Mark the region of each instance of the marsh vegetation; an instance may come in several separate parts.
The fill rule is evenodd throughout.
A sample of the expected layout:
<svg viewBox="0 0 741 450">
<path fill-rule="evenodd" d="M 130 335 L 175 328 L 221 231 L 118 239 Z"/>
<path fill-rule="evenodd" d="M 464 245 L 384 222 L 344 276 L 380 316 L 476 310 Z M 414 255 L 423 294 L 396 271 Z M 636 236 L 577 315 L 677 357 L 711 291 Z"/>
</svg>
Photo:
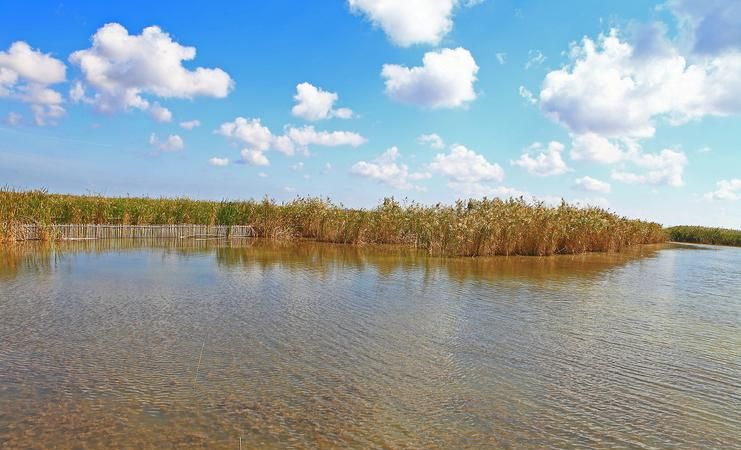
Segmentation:
<svg viewBox="0 0 741 450">
<path fill-rule="evenodd" d="M 741 230 L 695 226 L 676 226 L 666 229 L 670 240 L 677 242 L 698 243 L 716 245 L 737 246 L 741 247 Z"/>
<path fill-rule="evenodd" d="M 154 198 L 112 197 L 51 194 L 42 190 L 22 191 L 0 189 L 0 240 L 13 241 L 16 228 L 22 224 L 50 225 L 55 224 L 131 224 L 138 225 L 163 224 L 250 225 L 260 237 L 272 239 L 310 239 L 326 242 L 360 245 L 369 244 L 388 244 L 403 245 L 425 250 L 428 254 L 447 256 L 534 255 L 571 254 L 598 251 L 618 251 L 630 245 L 665 242 L 666 236 L 661 224 L 625 218 L 599 207 L 580 207 L 563 202 L 556 207 L 540 202 L 528 202 L 522 198 L 469 200 L 460 200 L 451 205 L 439 204 L 430 206 L 388 198 L 373 209 L 351 209 L 327 199 L 302 197 L 282 203 L 270 199 L 237 201 L 206 201 L 183 198 Z"/>
</svg>

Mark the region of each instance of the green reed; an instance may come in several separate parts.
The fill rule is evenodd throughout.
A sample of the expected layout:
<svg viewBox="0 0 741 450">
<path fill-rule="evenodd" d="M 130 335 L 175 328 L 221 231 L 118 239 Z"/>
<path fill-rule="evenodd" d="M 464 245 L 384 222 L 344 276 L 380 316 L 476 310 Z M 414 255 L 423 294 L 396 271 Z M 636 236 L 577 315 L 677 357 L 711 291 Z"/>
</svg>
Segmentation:
<svg viewBox="0 0 741 450">
<path fill-rule="evenodd" d="M 298 197 L 288 202 L 278 203 L 270 199 L 238 201 L 203 201 L 184 198 L 146 198 L 51 194 L 43 190 L 27 191 L 0 189 L 0 240 L 11 241 L 18 225 L 30 223 L 46 226 L 54 224 L 172 224 L 251 225 L 259 236 L 274 239 L 306 238 L 321 241 L 359 245 L 368 244 L 392 244 L 409 246 L 425 250 L 432 255 L 457 256 L 573 254 L 594 251 L 618 251 L 627 246 L 666 241 L 666 235 L 660 224 L 624 218 L 598 207 L 579 207 L 562 202 L 559 206 L 549 206 L 541 202 L 528 202 L 521 198 L 502 199 L 460 200 L 452 205 L 439 204 L 430 206 L 387 198 L 374 209 L 348 209 L 327 199 Z"/>
<path fill-rule="evenodd" d="M 670 240 L 678 242 L 698 243 L 716 245 L 741 246 L 741 230 L 693 226 L 674 226 L 666 229 Z"/>
</svg>

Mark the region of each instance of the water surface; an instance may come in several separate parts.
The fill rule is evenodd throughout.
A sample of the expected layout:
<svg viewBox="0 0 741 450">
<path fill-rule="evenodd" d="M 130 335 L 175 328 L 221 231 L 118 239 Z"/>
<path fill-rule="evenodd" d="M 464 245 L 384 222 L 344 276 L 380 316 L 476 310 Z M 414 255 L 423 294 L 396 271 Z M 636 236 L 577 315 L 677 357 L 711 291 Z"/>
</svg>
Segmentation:
<svg viewBox="0 0 741 450">
<path fill-rule="evenodd" d="M 737 448 L 741 446 L 741 249 L 674 245 L 642 247 L 622 254 L 592 254 L 579 256 L 439 259 L 393 248 L 373 249 L 316 244 L 102 241 L 0 249 L 0 448 L 240 448 L 328 448 Z"/>
</svg>

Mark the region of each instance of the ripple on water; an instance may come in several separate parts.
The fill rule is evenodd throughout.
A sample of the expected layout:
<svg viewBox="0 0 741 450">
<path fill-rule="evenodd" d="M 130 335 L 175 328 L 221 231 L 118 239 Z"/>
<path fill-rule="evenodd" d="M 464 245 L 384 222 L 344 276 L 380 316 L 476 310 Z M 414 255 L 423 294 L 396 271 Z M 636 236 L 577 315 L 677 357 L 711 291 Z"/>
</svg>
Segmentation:
<svg viewBox="0 0 741 450">
<path fill-rule="evenodd" d="M 454 448 L 508 447 L 527 448 L 731 448 L 740 446 L 741 366 L 740 304 L 741 250 L 696 251 L 676 246 L 648 247 L 621 254 L 542 258 L 433 259 L 399 249 L 362 249 L 319 244 L 226 246 L 201 244 L 106 242 L 15 249 L 0 259 L 0 448 L 160 448 L 164 447 L 219 448 L 255 447 Z"/>
</svg>

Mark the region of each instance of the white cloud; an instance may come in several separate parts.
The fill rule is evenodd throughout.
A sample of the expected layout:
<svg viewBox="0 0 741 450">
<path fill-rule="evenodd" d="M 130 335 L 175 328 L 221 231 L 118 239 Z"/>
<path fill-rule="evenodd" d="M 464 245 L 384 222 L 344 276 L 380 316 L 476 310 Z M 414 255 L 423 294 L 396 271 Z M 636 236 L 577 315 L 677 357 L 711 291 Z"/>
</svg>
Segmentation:
<svg viewBox="0 0 741 450">
<path fill-rule="evenodd" d="M 502 52 L 495 54 L 497 61 L 502 65 L 506 64 L 507 56 L 507 54 Z"/>
<path fill-rule="evenodd" d="M 439 135 L 435 133 L 425 134 L 421 135 L 417 138 L 417 142 L 422 145 L 428 145 L 434 149 L 443 149 L 445 145 L 443 139 Z"/>
<path fill-rule="evenodd" d="M 277 151 L 285 155 L 290 156 L 294 154 L 296 150 L 296 146 L 289 136 L 284 135 L 279 136 L 275 136 L 272 143 L 272 148 Z M 305 150 L 304 153 L 308 153 Z"/>
<path fill-rule="evenodd" d="M 710 153 L 712 150 L 712 148 L 708 146 L 705 146 L 697 150 L 698 153 L 702 153 L 702 154 L 706 153 Z"/>
<path fill-rule="evenodd" d="M 268 174 L 264 172 L 260 172 L 259 174 L 258 172 L 258 177 L 265 178 L 269 177 L 268 176 Z"/>
<path fill-rule="evenodd" d="M 408 166 L 404 164 L 398 164 L 396 161 L 400 155 L 398 148 L 394 146 L 388 149 L 382 154 L 370 162 L 360 161 L 354 164 L 351 169 L 351 173 L 359 176 L 368 178 L 398 189 L 413 189 L 422 190 L 411 182 L 430 178 L 431 174 L 427 172 L 409 172 Z"/>
<path fill-rule="evenodd" d="M 242 149 L 240 153 L 243 161 L 251 165 L 260 166 L 265 166 L 269 165 L 269 160 L 263 153 L 270 149 L 274 138 L 268 127 L 262 125 L 260 119 L 247 119 L 242 117 L 238 117 L 232 122 L 227 122 L 222 124 L 215 132 L 218 134 L 246 145 L 246 148 Z"/>
<path fill-rule="evenodd" d="M 18 113 L 14 112 L 9 112 L 5 117 L 3 120 L 4 123 L 10 126 L 17 126 L 21 124 L 23 120 L 22 115 Z"/>
<path fill-rule="evenodd" d="M 149 113 L 152 118 L 156 121 L 162 123 L 172 122 L 172 114 L 170 110 L 166 108 L 161 106 L 157 101 L 149 108 Z"/>
<path fill-rule="evenodd" d="M 717 190 L 705 194 L 704 197 L 711 200 L 727 200 L 732 201 L 741 199 L 741 179 L 735 178 L 728 180 L 721 180 L 716 183 Z"/>
<path fill-rule="evenodd" d="M 305 126 L 301 128 L 288 128 L 285 133 L 297 147 L 306 148 L 311 145 L 326 146 L 330 147 L 339 146 L 346 146 L 357 147 L 367 142 L 365 138 L 358 134 L 353 132 L 343 131 L 316 131 L 313 126 Z"/>
<path fill-rule="evenodd" d="M 625 152 L 615 143 L 600 135 L 593 133 L 586 133 L 584 134 L 572 135 L 572 141 L 571 158 L 575 160 L 581 160 L 605 164 L 611 164 L 622 160 L 625 156 Z"/>
<path fill-rule="evenodd" d="M 588 38 L 572 46 L 570 53 L 572 64 L 547 74 L 540 95 L 540 104 L 546 114 L 567 127 L 576 135 L 592 133 L 609 138 L 647 138 L 655 135 L 656 119 L 664 118 L 674 126 L 709 115 L 720 116 L 741 113 L 741 51 L 696 60 L 691 65 L 665 37 L 663 26 L 644 27 L 644 32 L 634 45 L 619 38 L 618 30 L 613 30 L 607 35 L 601 35 L 596 42 Z"/>
<path fill-rule="evenodd" d="M 260 151 L 267 151 L 270 147 L 274 137 L 268 127 L 262 125 L 260 119 L 255 118 L 251 119 L 247 119 L 243 117 L 238 117 L 232 122 L 227 122 L 222 124 L 216 132 L 216 133 L 228 138 L 240 141 L 252 149 Z"/>
<path fill-rule="evenodd" d="M 609 205 L 609 200 L 603 197 L 589 197 L 583 198 L 572 199 L 569 203 L 582 207 L 592 207 L 607 208 Z"/>
<path fill-rule="evenodd" d="M 429 167 L 431 171 L 436 172 L 449 178 L 452 182 L 463 183 L 477 183 L 485 181 L 496 181 L 501 182 L 504 178 L 504 170 L 497 164 L 488 162 L 484 156 L 466 148 L 464 145 L 453 145 L 449 153 L 436 155 Z"/>
<path fill-rule="evenodd" d="M 611 187 L 609 183 L 593 178 L 589 176 L 585 176 L 575 180 L 575 184 L 579 189 L 590 192 L 597 192 L 606 194 L 611 192 Z"/>
<path fill-rule="evenodd" d="M 684 153 L 669 149 L 664 149 L 660 153 L 654 154 L 640 154 L 631 157 L 631 161 L 641 167 L 649 170 L 645 173 L 639 174 L 623 171 L 614 171 L 611 175 L 612 179 L 626 183 L 633 184 L 666 185 L 674 187 L 679 187 L 683 185 L 683 171 L 687 163 L 687 159 Z"/>
<path fill-rule="evenodd" d="M 65 113 L 65 109 L 61 106 L 64 101 L 61 94 L 48 86 L 65 81 L 66 73 L 66 68 L 63 62 L 32 48 L 26 42 L 18 41 L 11 45 L 7 51 L 0 51 L 0 97 L 10 97 L 25 103 L 29 104 L 34 115 L 34 122 L 40 126 L 57 123 L 55 119 L 62 117 Z"/>
<path fill-rule="evenodd" d="M 487 197 L 498 197 L 502 198 L 517 197 L 529 197 L 529 193 L 512 188 L 503 186 L 493 187 L 481 183 L 463 182 L 456 182 L 452 181 L 448 183 L 448 187 L 462 195 L 468 197 L 476 198 Z"/>
<path fill-rule="evenodd" d="M 269 160 L 262 151 L 254 149 L 245 148 L 241 150 L 240 154 L 242 158 L 242 160 L 248 164 L 255 166 L 269 166 L 270 164 Z"/>
<path fill-rule="evenodd" d="M 367 142 L 365 138 L 355 132 L 341 131 L 316 131 L 313 126 L 305 126 L 301 128 L 288 127 L 284 130 L 284 134 L 279 136 L 274 135 L 267 126 L 262 125 L 260 119 L 248 119 L 238 116 L 234 121 L 224 123 L 214 132 L 243 144 L 247 146 L 242 152 L 243 159 L 247 162 L 254 165 L 266 165 L 270 163 L 264 153 L 269 150 L 274 150 L 289 156 L 293 155 L 297 150 L 307 154 L 309 146 L 315 145 L 320 146 L 346 146 L 357 147 Z"/>
<path fill-rule="evenodd" d="M 66 113 L 65 109 L 58 104 L 32 104 L 31 107 L 34 117 L 34 123 L 39 126 L 52 125 L 57 124 L 56 119 L 63 117 Z"/>
<path fill-rule="evenodd" d="M 365 14 L 373 24 L 382 28 L 390 40 L 397 45 L 405 47 L 415 44 L 431 44 L 436 45 L 453 28 L 452 15 L 453 9 L 458 4 L 458 0 L 348 0 L 351 11 Z"/>
<path fill-rule="evenodd" d="M 28 82 L 40 85 L 49 85 L 65 81 L 66 68 L 63 62 L 53 57 L 49 54 L 44 54 L 37 50 L 32 49 L 26 42 L 20 41 L 12 43 L 7 51 L 0 51 L 0 69 L 5 73 L 0 79 L 8 80 L 12 78 L 16 80 L 20 78 Z"/>
<path fill-rule="evenodd" d="M 528 59 L 525 65 L 526 70 L 532 68 L 530 67 L 538 66 L 544 63 L 547 58 L 543 54 L 540 50 L 530 50 L 528 53 Z"/>
<path fill-rule="evenodd" d="M 167 152 L 179 151 L 183 149 L 185 145 L 183 139 L 178 135 L 170 135 L 163 141 L 158 138 L 155 133 L 152 133 L 149 138 L 149 144 L 154 147 L 158 148 L 160 151 Z"/>
<path fill-rule="evenodd" d="M 84 102 L 88 100 L 86 96 L 85 89 L 83 85 L 80 81 L 76 81 L 69 90 L 68 96 L 73 102 L 77 103 Z"/>
<path fill-rule="evenodd" d="M 296 172 L 303 171 L 304 167 L 304 163 L 303 162 L 299 162 L 291 166 L 291 170 L 296 171 Z"/>
<path fill-rule="evenodd" d="M 474 85 L 479 68 L 470 52 L 462 47 L 454 49 L 443 49 L 439 51 L 427 52 L 423 58 L 423 65 L 411 68 L 394 64 L 384 64 L 381 75 L 385 79 L 385 91 L 390 98 L 396 101 L 434 109 L 439 108 L 453 108 L 460 107 L 476 99 Z"/>
<path fill-rule="evenodd" d="M 523 86 L 519 86 L 519 95 L 524 99 L 530 104 L 536 104 L 538 100 L 534 97 L 533 93 Z"/>
<path fill-rule="evenodd" d="M 223 167 L 228 165 L 229 163 L 229 159 L 227 158 L 213 157 L 208 160 L 208 161 L 210 165 L 218 167 Z"/>
<path fill-rule="evenodd" d="M 198 120 L 189 120 L 191 121 L 186 121 L 180 122 L 179 126 L 184 129 L 189 130 L 191 130 L 200 126 L 201 122 Z"/>
<path fill-rule="evenodd" d="M 334 104 L 338 99 L 338 94 L 326 91 L 316 87 L 309 83 L 305 82 L 296 86 L 297 93 L 294 97 L 297 103 L 292 109 L 292 114 L 303 119 L 313 121 L 335 117 L 343 119 L 350 119 L 353 115 L 352 109 L 344 108 L 334 109 Z"/>
<path fill-rule="evenodd" d="M 564 174 L 570 170 L 560 155 L 564 149 L 564 145 L 555 141 L 551 141 L 545 150 L 541 143 L 537 142 L 528 147 L 518 160 L 512 161 L 512 164 L 522 167 L 527 170 L 530 174 L 538 176 L 551 176 Z M 531 154 L 537 153 L 538 154 L 531 156 Z"/>
<path fill-rule="evenodd" d="M 140 35 L 131 35 L 121 24 L 109 23 L 98 29 L 92 37 L 92 44 L 90 48 L 72 53 L 69 60 L 80 67 L 86 84 L 95 90 L 95 96 L 86 100 L 102 112 L 111 113 L 120 110 L 138 109 L 145 110 L 150 109 L 150 103 L 144 96 L 149 95 L 164 98 L 181 98 L 190 99 L 200 96 L 222 98 L 227 96 L 233 85 L 231 77 L 220 68 L 206 68 L 200 67 L 190 70 L 183 66 L 183 62 L 193 60 L 197 54 L 194 47 L 182 46 L 157 26 L 146 27 Z"/>
</svg>

